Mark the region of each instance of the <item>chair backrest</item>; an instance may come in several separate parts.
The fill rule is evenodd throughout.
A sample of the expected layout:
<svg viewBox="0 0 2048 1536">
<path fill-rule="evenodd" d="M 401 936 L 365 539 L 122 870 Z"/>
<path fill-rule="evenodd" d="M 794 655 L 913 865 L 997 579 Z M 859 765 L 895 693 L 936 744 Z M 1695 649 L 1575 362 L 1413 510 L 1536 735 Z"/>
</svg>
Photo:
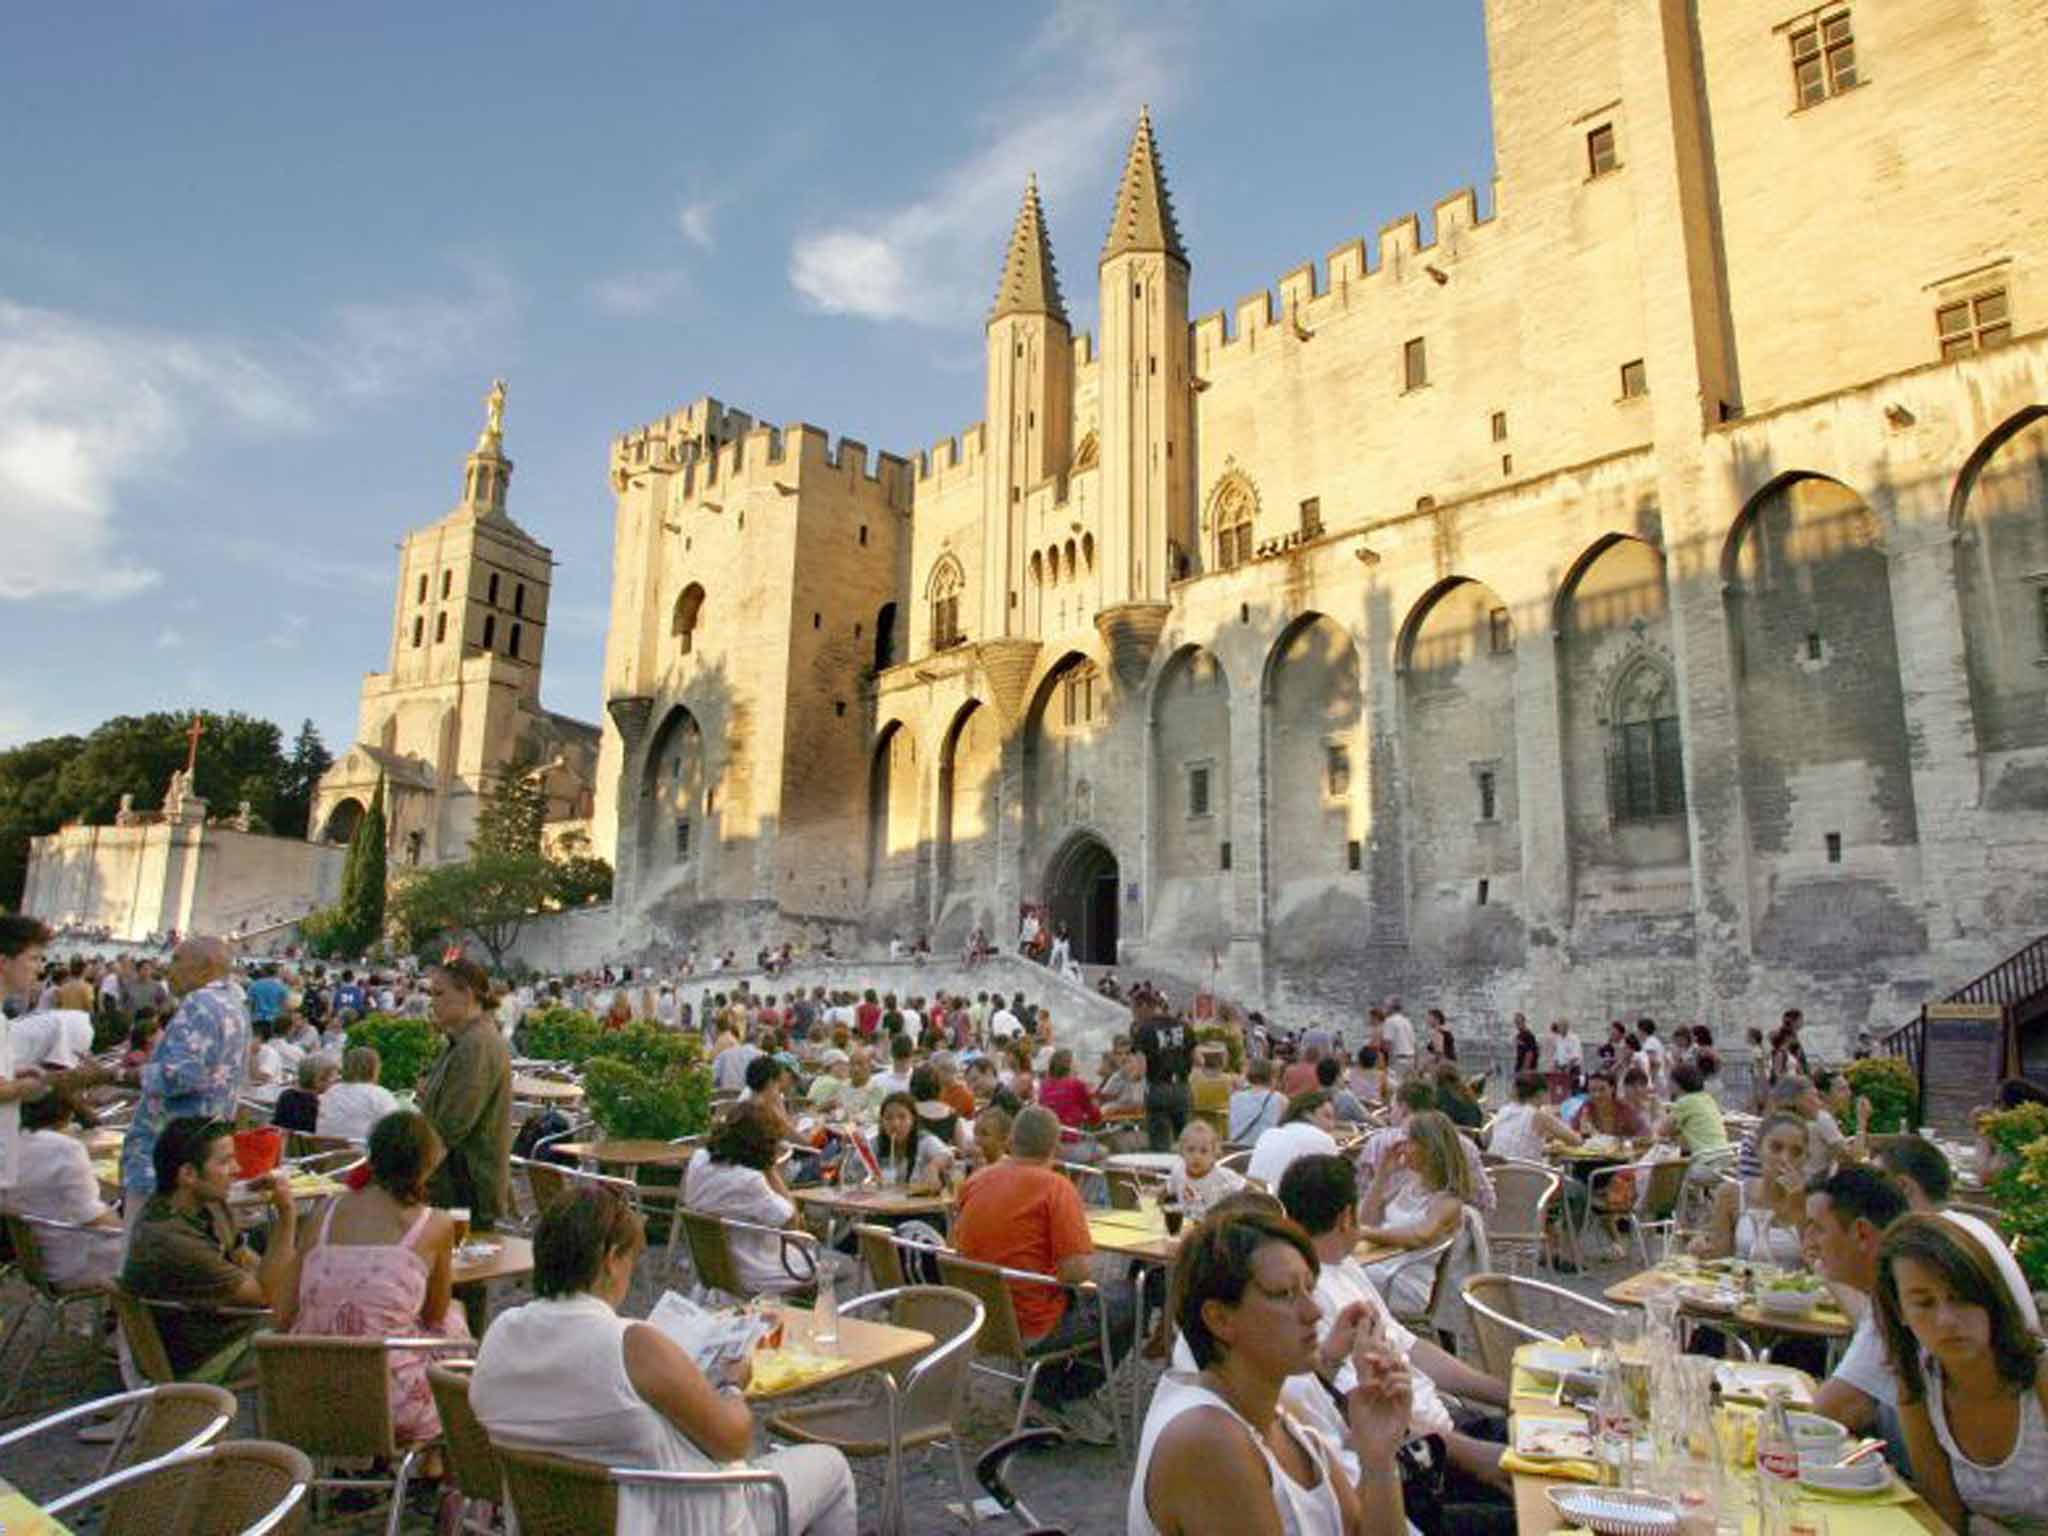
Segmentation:
<svg viewBox="0 0 2048 1536">
<path fill-rule="evenodd" d="M 1241 1175 L 1246 1174 L 1254 1151 L 1249 1148 L 1231 1153 L 1218 1159 L 1218 1165 Z"/>
<path fill-rule="evenodd" d="M 899 1423 L 903 1435 L 954 1425 L 985 1315 L 985 1307 L 973 1293 L 947 1286 L 911 1286 L 900 1287 L 887 1296 L 890 1323 L 930 1334 L 936 1343 L 913 1360 L 889 1368 L 899 1388 Z"/>
<path fill-rule="evenodd" d="M 901 1254 L 889 1229 L 861 1222 L 854 1229 L 860 1257 L 876 1290 L 887 1290 L 902 1287 L 906 1280 Z"/>
<path fill-rule="evenodd" d="M 978 1263 L 948 1250 L 935 1255 L 942 1285 L 967 1292 L 982 1304 L 984 1315 L 976 1340 L 977 1351 L 1009 1359 L 1023 1359 L 1025 1347 L 1009 1284 L 997 1267 Z"/>
<path fill-rule="evenodd" d="M 1646 1220 L 1661 1222 L 1673 1219 L 1682 1198 L 1689 1164 L 1683 1159 L 1670 1159 L 1651 1165 L 1639 1206 L 1639 1213 Z"/>
<path fill-rule="evenodd" d="M 304 1529 L 305 1502 L 314 1475 L 308 1456 L 289 1445 L 255 1440 L 228 1442 L 143 1463 L 49 1503 L 45 1509 L 55 1519 L 104 1499 L 111 1501 L 108 1514 L 99 1527 L 102 1536 L 267 1536 Z"/>
<path fill-rule="evenodd" d="M 1526 1240 L 1540 1237 L 1543 1232 L 1543 1212 L 1561 1187 L 1560 1177 L 1551 1170 L 1530 1164 L 1507 1161 L 1491 1167 L 1490 1177 L 1495 1189 L 1496 1206 L 1485 1222 L 1489 1236 L 1495 1240 Z"/>
<path fill-rule="evenodd" d="M 48 1279 L 35 1229 L 35 1223 L 29 1219 L 13 1213 L 0 1214 L 0 1227 L 4 1227 L 18 1267 L 24 1280 L 39 1292 L 49 1294 L 55 1290 Z"/>
<path fill-rule="evenodd" d="M 154 1383 L 169 1383 L 176 1379 L 161 1333 L 149 1305 L 118 1282 L 111 1287 L 110 1297 L 134 1364 L 145 1380 Z"/>
<path fill-rule="evenodd" d="M 732 1254 L 727 1227 L 718 1215 L 678 1206 L 676 1216 L 682 1221 L 684 1234 L 690 1253 L 692 1269 L 699 1284 L 739 1298 L 747 1294 Z"/>
<path fill-rule="evenodd" d="M 435 1362 L 428 1365 L 427 1376 L 442 1427 L 447 1462 L 455 1484 L 465 1498 L 497 1504 L 504 1502 L 504 1475 L 498 1457 L 469 1400 L 470 1374 L 467 1361 L 461 1364 Z"/>
<path fill-rule="evenodd" d="M 604 1466 L 545 1453 L 496 1445 L 495 1450 L 522 1536 L 612 1536 L 617 1526 L 617 1489 Z"/>
<path fill-rule="evenodd" d="M 523 1165 L 533 1202 L 536 1219 L 569 1192 L 569 1179 L 566 1171 L 559 1166 L 538 1160 L 526 1160 Z"/>
<path fill-rule="evenodd" d="M 1111 1208 L 1121 1210 L 1138 1210 L 1142 1203 L 1142 1184 L 1137 1174 L 1129 1169 L 1108 1168 L 1103 1171 Z"/>
<path fill-rule="evenodd" d="M 1509 1380 L 1514 1350 L 1526 1341 L 1547 1336 L 1523 1322 L 1516 1303 L 1513 1276 L 1487 1272 L 1468 1276 L 1461 1290 L 1479 1347 L 1485 1372 L 1502 1380 Z"/>
<path fill-rule="evenodd" d="M 123 1467 L 158 1458 L 183 1448 L 196 1448 L 233 1424 L 239 1411 L 236 1395 L 222 1387 L 203 1383 L 170 1382 L 153 1386 L 122 1449 Z"/>
<path fill-rule="evenodd" d="M 253 1342 L 266 1432 L 314 1457 L 396 1457 L 398 1451 L 390 1405 L 389 1365 L 383 1339 L 267 1333 L 257 1335 Z"/>
</svg>

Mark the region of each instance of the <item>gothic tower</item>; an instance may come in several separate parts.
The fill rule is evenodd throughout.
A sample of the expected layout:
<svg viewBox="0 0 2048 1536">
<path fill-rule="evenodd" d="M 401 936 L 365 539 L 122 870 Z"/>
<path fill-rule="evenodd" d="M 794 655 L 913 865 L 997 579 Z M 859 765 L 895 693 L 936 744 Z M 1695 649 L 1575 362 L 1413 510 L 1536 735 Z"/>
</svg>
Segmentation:
<svg viewBox="0 0 2048 1536">
<path fill-rule="evenodd" d="M 1097 621 L 1122 674 L 1140 673 L 1165 620 L 1168 584 L 1187 569 L 1195 551 L 1188 306 L 1189 265 L 1173 213 L 1146 109 L 1132 137 L 1100 263 L 1100 419 L 1103 611 Z"/>
<path fill-rule="evenodd" d="M 1019 506 L 1029 489 L 1068 467 L 1072 448 L 1073 353 L 1071 336 L 1034 175 L 1026 183 L 987 328 L 987 456 L 983 613 L 1000 616 L 995 633 L 1018 634 L 1024 614 L 1008 606 L 1008 593 L 1019 590 L 1028 554 Z"/>
</svg>

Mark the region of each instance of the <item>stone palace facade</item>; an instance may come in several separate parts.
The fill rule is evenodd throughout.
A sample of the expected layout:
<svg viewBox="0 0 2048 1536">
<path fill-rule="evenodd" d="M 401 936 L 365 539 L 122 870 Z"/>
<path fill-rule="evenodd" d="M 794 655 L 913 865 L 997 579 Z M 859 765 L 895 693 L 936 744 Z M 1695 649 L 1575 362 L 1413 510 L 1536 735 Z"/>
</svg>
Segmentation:
<svg viewBox="0 0 2048 1536">
<path fill-rule="evenodd" d="M 1599 1020 L 1628 1009 L 1735 1029 L 1799 1002 L 1821 1027 L 1887 1026 L 2048 927 L 2048 156 L 2048 1 L 1486 0 L 1498 178 L 1489 211 L 1467 190 L 1299 265 L 1223 313 L 1190 314 L 1190 272 L 1153 123 L 1139 118 L 1097 263 L 1099 335 L 1071 330 L 1037 188 L 1026 188 L 988 322 L 983 419 L 928 452 L 902 458 L 700 399 L 613 442 L 616 548 L 593 842 L 617 862 L 621 905 L 678 941 L 751 913 L 757 927 L 843 924 L 955 946 L 974 923 L 1011 942 L 1022 903 L 1047 904 L 1087 959 L 1201 979 L 1290 1015 L 1354 1011 L 1395 990 L 1474 1015 Z"/>
</svg>

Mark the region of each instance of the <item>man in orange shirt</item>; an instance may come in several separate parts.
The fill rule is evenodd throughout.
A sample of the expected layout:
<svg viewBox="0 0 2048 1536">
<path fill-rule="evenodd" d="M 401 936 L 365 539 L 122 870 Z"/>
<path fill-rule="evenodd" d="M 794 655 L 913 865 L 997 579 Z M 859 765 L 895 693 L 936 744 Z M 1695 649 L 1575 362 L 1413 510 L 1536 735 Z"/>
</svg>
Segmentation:
<svg viewBox="0 0 2048 1536">
<path fill-rule="evenodd" d="M 953 1234 L 955 1247 L 967 1258 L 1053 1277 L 1074 1286 L 1091 1279 L 1092 1245 L 1085 1212 L 1075 1187 L 1051 1166 L 1059 1146 L 1060 1123 L 1050 1110 L 1034 1105 L 1022 1109 L 1012 1125 L 1008 1156 L 973 1176 L 962 1189 Z M 1129 1349 L 1136 1301 L 1128 1286 L 1114 1284 L 1070 1302 L 1068 1291 L 1012 1280 L 1010 1287 L 1019 1327 L 1030 1353 L 1039 1354 L 1097 1340 L 1105 1311 L 1114 1359 Z M 1109 1402 L 1097 1353 L 1044 1367 L 1033 1390 L 1035 1412 L 1087 1443 L 1108 1444 L 1115 1438 L 1115 1413 Z"/>
</svg>

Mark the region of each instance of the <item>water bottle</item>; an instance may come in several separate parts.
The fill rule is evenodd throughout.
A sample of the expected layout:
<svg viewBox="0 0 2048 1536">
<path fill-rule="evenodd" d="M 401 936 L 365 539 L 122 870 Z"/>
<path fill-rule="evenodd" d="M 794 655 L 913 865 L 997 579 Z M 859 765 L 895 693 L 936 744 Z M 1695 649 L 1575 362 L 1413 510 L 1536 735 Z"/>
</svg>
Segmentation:
<svg viewBox="0 0 2048 1536">
<path fill-rule="evenodd" d="M 1786 1390 L 1775 1386 L 1768 1393 L 1766 1408 L 1758 1428 L 1755 1459 L 1759 1499 L 1759 1536 L 1789 1536 L 1794 1526 L 1800 1468 L 1797 1446 L 1789 1424 Z"/>
<path fill-rule="evenodd" d="M 836 1272 L 830 1263 L 820 1262 L 815 1275 L 816 1295 L 813 1310 L 812 1343 L 822 1347 L 835 1345 L 838 1338 L 838 1313 L 836 1297 Z"/>
<path fill-rule="evenodd" d="M 1634 1486 L 1634 1457 L 1637 1427 L 1632 1394 L 1624 1377 L 1623 1364 L 1617 1351 L 1605 1350 L 1599 1357 L 1600 1386 L 1595 1408 L 1595 1445 L 1607 1486 L 1626 1490 Z"/>
</svg>

